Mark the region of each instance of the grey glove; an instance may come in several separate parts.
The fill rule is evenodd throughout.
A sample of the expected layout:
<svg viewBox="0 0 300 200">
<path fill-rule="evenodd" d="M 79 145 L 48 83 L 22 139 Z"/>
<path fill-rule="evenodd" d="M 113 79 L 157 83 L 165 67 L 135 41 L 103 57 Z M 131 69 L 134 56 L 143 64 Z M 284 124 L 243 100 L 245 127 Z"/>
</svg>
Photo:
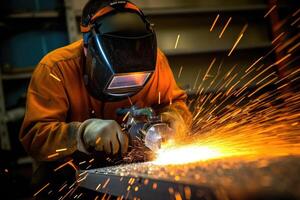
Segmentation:
<svg viewBox="0 0 300 200">
<path fill-rule="evenodd" d="M 113 120 L 90 119 L 85 121 L 80 125 L 77 140 L 77 146 L 79 151 L 89 154 L 88 149 L 92 148 L 97 151 L 103 151 L 110 154 L 117 154 L 120 150 L 122 154 L 127 152 L 128 148 L 128 137 L 121 129 L 121 128 L 117 122 Z"/>
</svg>

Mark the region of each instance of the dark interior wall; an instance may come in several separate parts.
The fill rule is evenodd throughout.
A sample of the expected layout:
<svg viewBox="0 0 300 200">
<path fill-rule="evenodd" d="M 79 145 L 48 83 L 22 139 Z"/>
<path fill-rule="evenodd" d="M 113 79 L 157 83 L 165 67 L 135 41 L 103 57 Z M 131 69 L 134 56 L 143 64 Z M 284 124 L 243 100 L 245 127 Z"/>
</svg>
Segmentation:
<svg viewBox="0 0 300 200">
<path fill-rule="evenodd" d="M 299 22 L 292 25 L 299 17 L 299 15 L 292 16 L 300 7 L 300 0 L 277 0 L 276 12 L 271 12 L 272 16 L 264 17 L 272 5 L 271 0 L 134 0 L 132 1 L 141 7 L 154 25 L 157 33 L 159 47 L 163 50 L 168 58 L 176 80 L 179 86 L 186 90 L 193 97 L 199 86 L 206 88 L 205 92 L 217 92 L 220 88 L 220 83 L 230 70 L 234 80 L 222 89 L 227 90 L 232 86 L 241 87 L 263 70 L 287 54 L 292 53 L 292 57 L 281 64 L 280 69 L 276 66 L 265 72 L 262 77 L 275 72 L 277 77 L 287 74 L 299 69 L 299 49 L 296 45 L 300 43 Z M 69 21 L 65 14 L 66 9 L 62 0 L 12 0 L 2 2 L 0 9 L 0 65 L 1 69 L 0 100 L 0 126 L 1 142 L 3 132 L 2 125 L 7 125 L 11 147 L 10 151 L 0 151 L 0 185 L 7 185 L 2 190 L 7 192 L 11 199 L 28 195 L 31 172 L 31 160 L 23 157 L 27 156 L 18 139 L 18 134 L 24 113 L 26 90 L 30 80 L 32 71 L 43 56 L 52 50 L 65 45 L 69 43 L 70 34 L 67 29 Z M 72 0 L 73 12 L 79 23 L 82 8 L 87 0 Z M 6 123 L 3 119 L 6 114 L 16 107 L 24 110 L 16 119 Z M 228 54 L 246 23 L 247 27 L 240 42 L 230 57 Z M 277 43 L 272 44 L 273 39 L 284 32 L 281 42 L 280 51 L 271 51 Z M 262 61 L 253 67 L 253 71 L 248 76 L 244 76 L 248 67 L 262 56 L 266 56 Z M 249 85 L 249 87 L 258 87 L 263 78 L 258 78 Z M 231 21 L 221 38 L 218 37 L 230 17 Z M 217 15 L 220 15 L 214 29 L 209 31 Z M 12 193 L 8 188 L 18 188 L 18 193 Z M 76 24 L 77 31 L 78 39 L 82 37 L 79 32 L 79 24 Z M 208 74 L 207 70 L 215 58 L 214 64 Z M 274 19 L 274 13 L 278 13 L 278 20 Z M 180 35 L 177 47 L 175 45 L 178 35 Z M 299 87 L 299 79 L 293 83 Z M 285 22 L 279 26 L 280 22 Z"/>
</svg>

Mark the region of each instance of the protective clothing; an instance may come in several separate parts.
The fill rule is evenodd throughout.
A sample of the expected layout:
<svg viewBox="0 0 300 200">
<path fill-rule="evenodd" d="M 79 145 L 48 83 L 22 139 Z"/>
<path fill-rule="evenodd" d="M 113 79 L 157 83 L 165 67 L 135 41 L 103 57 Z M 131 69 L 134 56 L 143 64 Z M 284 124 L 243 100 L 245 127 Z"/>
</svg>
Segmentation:
<svg viewBox="0 0 300 200">
<path fill-rule="evenodd" d="M 83 42 L 81 40 L 72 44 L 54 51 L 44 57 L 34 71 L 28 90 L 26 112 L 22 127 L 20 133 L 20 140 L 28 153 L 37 161 L 52 161 L 73 155 L 77 150 L 77 136 L 80 126 L 85 120 L 93 118 L 116 120 L 120 124 L 124 118 L 116 115 L 117 108 L 127 108 L 131 107 L 131 103 L 140 107 L 151 107 L 155 109 L 161 109 L 167 106 L 171 103 L 181 105 L 182 113 L 189 113 L 188 109 L 185 104 L 186 97 L 186 93 L 177 86 L 166 58 L 162 52 L 158 49 L 157 58 L 156 69 L 153 75 L 143 89 L 131 98 L 116 102 L 105 102 L 97 100 L 89 95 L 84 83 L 83 76 L 83 67 L 85 62 L 85 58 L 83 50 Z M 59 149 L 64 149 L 64 151 L 56 151 Z"/>
<path fill-rule="evenodd" d="M 78 150 L 83 152 L 89 154 L 90 149 L 98 151 L 105 151 L 106 153 L 115 155 L 119 152 L 123 154 L 127 152 L 128 146 L 128 137 L 121 129 L 120 125 L 116 121 L 112 120 L 92 119 L 88 119 L 80 125 L 79 130 L 78 139 L 77 144 L 78 142 Z"/>
<path fill-rule="evenodd" d="M 132 3 L 125 1 L 116 1 L 101 9 L 80 26 L 84 36 L 84 42 L 87 48 L 87 56 L 85 70 L 85 83 L 91 95 L 97 99 L 103 101 L 115 101 L 123 99 L 133 95 L 143 88 L 154 72 L 156 63 L 157 47 L 156 35 L 151 25 L 146 19 L 143 13 Z"/>
</svg>

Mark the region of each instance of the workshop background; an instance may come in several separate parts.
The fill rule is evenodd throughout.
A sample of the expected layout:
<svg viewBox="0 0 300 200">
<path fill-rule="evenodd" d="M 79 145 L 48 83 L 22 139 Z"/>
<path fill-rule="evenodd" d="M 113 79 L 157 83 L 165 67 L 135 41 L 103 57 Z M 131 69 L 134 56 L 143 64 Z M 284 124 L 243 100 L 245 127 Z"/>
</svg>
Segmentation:
<svg viewBox="0 0 300 200">
<path fill-rule="evenodd" d="M 188 92 L 190 99 L 194 98 L 198 88 L 198 78 L 203 76 L 211 65 L 211 73 L 226 73 L 234 66 L 236 71 L 243 70 L 256 60 L 270 51 L 270 54 L 264 62 L 270 64 L 282 58 L 282 52 L 271 51 L 276 44 L 275 40 L 285 27 L 278 26 L 279 22 L 299 9 L 299 0 L 284 0 L 280 1 L 270 0 L 142 0 L 133 0 L 137 5 L 141 7 L 154 25 L 157 32 L 158 44 L 168 58 L 177 82 L 180 86 Z M 80 39 L 79 25 L 81 10 L 87 0 L 67 0 L 63 1 L 55 0 L 7 0 L 1 2 L 0 13 L 0 129 L 0 179 L 1 191 L 9 193 L 11 199 L 24 199 L 29 198 L 29 186 L 32 170 L 32 160 L 25 152 L 18 139 L 18 134 L 25 111 L 26 92 L 32 72 L 40 59 L 50 51 Z M 299 41 L 299 19 L 280 40 L 287 40 L 293 39 Z M 228 55 L 238 37 L 244 29 L 243 37 L 229 57 Z M 253 90 L 260 86 L 253 82 L 246 89 Z M 217 89 L 210 87 L 208 82 L 206 93 L 213 92 Z M 279 67 L 275 72 L 280 76 L 286 73 Z M 296 62 L 292 62 L 288 68 L 298 67 Z M 234 87 L 240 87 L 245 83 L 241 82 Z M 285 63 L 292 61 L 286 58 Z M 272 12 L 266 13 L 273 7 Z M 215 27 L 211 25 L 216 21 Z"/>
</svg>

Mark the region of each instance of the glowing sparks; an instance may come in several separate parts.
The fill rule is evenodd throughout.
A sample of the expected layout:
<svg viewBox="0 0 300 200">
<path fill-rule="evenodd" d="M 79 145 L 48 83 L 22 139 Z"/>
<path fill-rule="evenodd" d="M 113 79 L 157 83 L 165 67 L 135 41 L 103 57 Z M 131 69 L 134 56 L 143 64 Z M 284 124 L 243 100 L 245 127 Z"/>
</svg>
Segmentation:
<svg viewBox="0 0 300 200">
<path fill-rule="evenodd" d="M 209 73 L 216 60 L 216 58 L 214 58 L 210 64 L 202 80 L 202 81 L 206 80 L 209 76 Z"/>
<path fill-rule="evenodd" d="M 159 151 L 157 157 L 153 162 L 156 164 L 164 165 L 175 164 L 183 164 L 197 162 L 220 157 L 221 153 L 216 150 L 209 147 L 194 145 L 189 145 L 180 147 L 173 148 L 164 148 L 160 150 Z"/>
<path fill-rule="evenodd" d="M 177 48 L 179 42 L 180 36 L 180 34 L 178 34 L 175 44 L 174 49 L 178 49 Z"/>
<path fill-rule="evenodd" d="M 71 164 L 69 163 L 72 163 L 73 159 L 71 160 L 66 162 L 58 167 L 54 169 L 54 173 L 55 172 L 64 167 Z"/>
<path fill-rule="evenodd" d="M 194 84 L 193 89 L 195 89 L 200 75 L 201 69 L 198 71 L 198 73 Z"/>
<path fill-rule="evenodd" d="M 124 122 L 126 120 L 130 113 L 130 112 L 129 110 L 123 118 L 122 121 Z M 97 144 L 97 143 L 96 142 L 96 144 Z"/>
<path fill-rule="evenodd" d="M 62 192 L 60 191 L 64 190 L 65 187 L 66 189 L 67 185 L 68 184 L 65 184 L 57 191 Z"/>
<path fill-rule="evenodd" d="M 245 72 L 247 73 L 248 72 L 259 62 L 264 58 L 262 57 L 261 57 L 258 59 L 248 68 L 247 69 Z"/>
<path fill-rule="evenodd" d="M 158 96 L 158 105 L 161 104 L 161 93 L 159 91 Z"/>
<path fill-rule="evenodd" d="M 293 26 L 298 22 L 300 21 L 300 17 L 298 17 L 295 21 L 291 23 L 291 26 Z"/>
<path fill-rule="evenodd" d="M 48 155 L 47 158 L 50 159 L 58 156 L 60 154 L 58 153 L 53 153 L 55 154 Z"/>
<path fill-rule="evenodd" d="M 61 82 L 61 79 L 60 79 L 55 75 L 51 73 L 50 72 L 50 76 L 56 80 L 60 82 Z"/>
<path fill-rule="evenodd" d="M 294 17 L 298 14 L 300 13 L 300 7 L 298 10 L 297 8 L 297 12 L 296 10 L 292 15 Z"/>
<path fill-rule="evenodd" d="M 79 183 L 83 181 L 87 178 L 88 174 L 87 174 L 82 178 L 79 179 L 75 182 Z"/>
<path fill-rule="evenodd" d="M 219 36 L 219 38 L 221 38 L 229 24 L 232 19 L 232 17 L 230 17 L 225 25 L 222 30 Z"/>
<path fill-rule="evenodd" d="M 275 64 L 270 65 L 273 66 L 278 65 L 291 56 L 291 54 L 288 54 L 282 58 L 274 63 Z"/>
<path fill-rule="evenodd" d="M 219 14 L 218 14 L 215 19 L 210 29 L 210 31 L 211 33 L 219 17 Z"/>
<path fill-rule="evenodd" d="M 275 5 L 273 6 L 269 9 L 269 10 L 264 16 L 265 19 L 277 6 Z"/>
<path fill-rule="evenodd" d="M 181 66 L 178 74 L 178 79 L 181 77 L 182 71 L 183 70 L 183 66 Z"/>
<path fill-rule="evenodd" d="M 286 33 L 284 32 L 283 32 L 277 36 L 271 43 L 273 44 Z"/>
<path fill-rule="evenodd" d="M 102 189 L 103 188 L 106 188 L 110 181 L 110 178 L 108 178 L 103 185 Z"/>
<path fill-rule="evenodd" d="M 134 189 L 135 192 L 137 192 L 139 188 L 138 187 L 137 185 Z"/>
<path fill-rule="evenodd" d="M 67 148 L 63 148 L 62 149 L 58 149 L 56 150 L 57 154 L 59 152 L 67 151 Z"/>
<path fill-rule="evenodd" d="M 95 143 L 96 145 L 100 143 L 101 139 L 101 137 L 98 137 Z"/>
<path fill-rule="evenodd" d="M 46 188 L 51 184 L 49 183 L 48 183 L 44 186 L 33 195 L 33 197 L 35 197 Z"/>
<path fill-rule="evenodd" d="M 179 192 L 175 192 L 175 200 L 182 200 L 182 198 Z"/>
<path fill-rule="evenodd" d="M 234 44 L 231 50 L 228 55 L 229 56 L 230 56 L 238 44 L 242 38 L 244 34 L 244 33 L 246 30 L 248 26 L 248 24 L 246 24 L 243 28 L 238 38 Z"/>
<path fill-rule="evenodd" d="M 101 186 L 101 184 L 98 184 L 96 188 L 97 191 Z"/>
<path fill-rule="evenodd" d="M 300 46 L 300 42 L 298 43 L 292 47 L 288 50 L 288 53 L 290 53 L 296 49 Z"/>
<path fill-rule="evenodd" d="M 78 164 L 81 165 L 82 165 L 86 163 L 86 161 L 83 161 Z"/>
</svg>

